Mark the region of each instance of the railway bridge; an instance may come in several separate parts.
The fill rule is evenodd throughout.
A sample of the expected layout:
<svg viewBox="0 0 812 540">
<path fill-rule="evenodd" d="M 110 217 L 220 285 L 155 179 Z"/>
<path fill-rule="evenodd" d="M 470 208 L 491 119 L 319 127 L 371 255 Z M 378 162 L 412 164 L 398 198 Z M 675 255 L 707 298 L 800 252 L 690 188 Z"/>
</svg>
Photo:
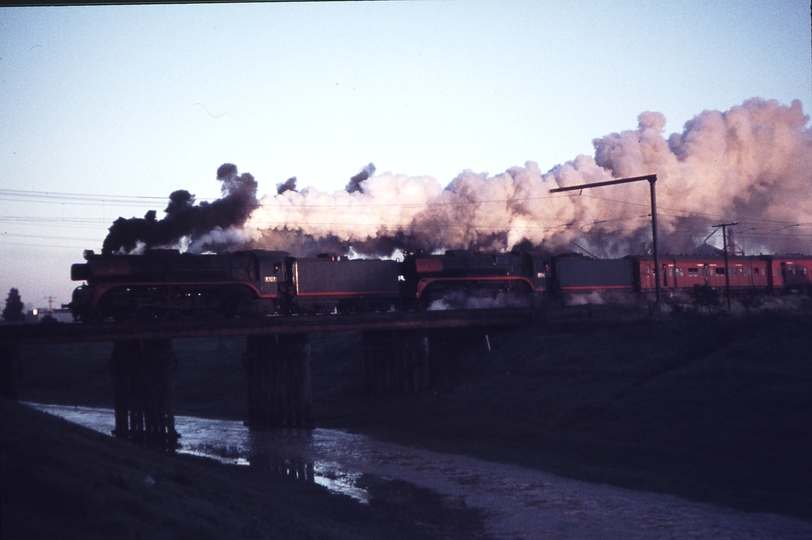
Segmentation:
<svg viewBox="0 0 812 540">
<path fill-rule="evenodd" d="M 311 389 L 309 335 L 315 332 L 362 331 L 363 373 L 365 385 L 374 392 L 419 391 L 430 385 L 431 365 L 440 360 L 440 348 L 431 346 L 432 335 L 443 329 L 474 327 L 485 328 L 523 324 L 534 316 L 530 308 L 514 309 L 491 309 L 278 316 L 235 319 L 184 321 L 153 320 L 128 322 L 27 324 L 0 324 L 0 359 L 2 395 L 16 400 L 19 374 L 17 346 L 29 344 L 53 344 L 87 342 L 113 342 L 110 364 L 114 388 L 115 436 L 124 438 L 173 443 L 178 437 L 174 425 L 174 366 L 173 339 L 230 336 L 246 336 L 245 366 L 247 378 L 247 424 L 256 427 L 313 428 Z"/>
</svg>

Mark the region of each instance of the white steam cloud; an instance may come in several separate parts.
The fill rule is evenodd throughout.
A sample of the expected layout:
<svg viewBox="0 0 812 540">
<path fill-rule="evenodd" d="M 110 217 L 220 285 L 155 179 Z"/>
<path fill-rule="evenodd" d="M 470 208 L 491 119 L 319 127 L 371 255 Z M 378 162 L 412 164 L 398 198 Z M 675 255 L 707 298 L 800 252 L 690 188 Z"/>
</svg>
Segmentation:
<svg viewBox="0 0 812 540">
<path fill-rule="evenodd" d="M 755 97 L 725 112 L 705 111 L 686 123 L 683 133 L 664 137 L 665 118 L 661 113 L 645 112 L 638 117 L 638 128 L 594 139 L 595 157 L 582 155 L 543 174 L 532 161 L 495 176 L 465 171 L 444 188 L 435 178 L 382 173 L 357 182 L 357 189 L 326 193 L 315 189 L 289 190 L 263 197 L 243 227 L 229 239 L 248 238 L 247 248 L 284 249 L 300 257 L 326 251 L 342 253 L 352 248 L 357 253 L 387 255 L 397 248 L 508 250 L 520 244 L 549 250 L 582 249 L 599 256 L 619 256 L 646 251 L 651 243 L 648 183 L 626 184 L 550 196 L 549 189 L 655 173 L 662 252 L 689 253 L 707 236 L 713 223 L 738 220 L 737 238 L 747 243 L 748 252 L 812 252 L 812 132 L 798 100 L 787 106 Z"/>
</svg>

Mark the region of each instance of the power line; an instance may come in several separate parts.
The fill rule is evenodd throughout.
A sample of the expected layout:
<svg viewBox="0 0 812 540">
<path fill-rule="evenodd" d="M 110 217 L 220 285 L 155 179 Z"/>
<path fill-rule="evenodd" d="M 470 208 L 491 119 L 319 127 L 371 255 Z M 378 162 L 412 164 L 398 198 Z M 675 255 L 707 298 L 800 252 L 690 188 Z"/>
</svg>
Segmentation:
<svg viewBox="0 0 812 540">
<path fill-rule="evenodd" d="M 25 234 L 2 232 L 4 233 L 0 233 L 0 238 L 10 237 L 25 238 L 33 238 L 55 240 L 84 241 L 95 241 L 97 240 L 78 237 L 65 237 L 49 235 L 37 235 Z"/>
<path fill-rule="evenodd" d="M 168 204 L 168 197 L 114 195 L 83 193 L 31 191 L 0 189 L 0 200 L 46 204 L 54 204 L 80 206 L 100 206 L 115 205 L 144 207 L 145 203 L 161 201 Z M 289 208 L 340 209 L 356 212 L 375 208 L 422 208 L 479 206 L 487 204 L 506 204 L 515 205 L 556 198 L 571 197 L 577 194 L 568 194 L 534 197 L 478 200 L 461 200 L 442 202 L 436 200 L 423 203 L 402 203 L 368 204 L 349 202 L 336 202 L 325 204 L 298 204 L 292 203 L 278 206 L 279 210 Z M 659 210 L 662 215 L 687 220 L 712 219 L 728 219 L 730 214 L 701 212 L 693 210 L 660 206 Z M 805 223 L 736 217 L 742 224 L 763 224 L 812 226 L 812 222 Z M 593 195 L 578 194 L 578 196 L 633 206 L 647 207 L 648 204 Z M 29 221 L 33 222 L 51 219 L 55 221 L 60 218 L 31 218 L 8 216 L 0 218 L 0 220 Z M 102 218 L 86 218 L 86 221 L 79 221 L 79 218 L 62 218 L 62 221 L 76 223 L 92 223 L 91 219 L 98 219 L 94 222 L 108 222 Z M 261 204 L 246 205 L 255 209 L 262 207 L 273 211 L 276 207 L 266 207 Z"/>
<path fill-rule="evenodd" d="M 17 242 L 8 242 L 4 240 L 0 239 L 0 246 L 21 246 L 29 248 L 46 248 L 50 249 L 55 248 L 59 249 L 82 250 L 87 248 L 87 245 L 48 244 L 31 243 Z"/>
<path fill-rule="evenodd" d="M 4 189 L 0 189 L 0 195 L 40 198 L 55 198 L 83 200 L 95 200 L 99 199 L 108 200 L 167 200 L 168 197 L 129 195 L 88 193 L 60 192 L 44 191 L 18 190 Z"/>
</svg>

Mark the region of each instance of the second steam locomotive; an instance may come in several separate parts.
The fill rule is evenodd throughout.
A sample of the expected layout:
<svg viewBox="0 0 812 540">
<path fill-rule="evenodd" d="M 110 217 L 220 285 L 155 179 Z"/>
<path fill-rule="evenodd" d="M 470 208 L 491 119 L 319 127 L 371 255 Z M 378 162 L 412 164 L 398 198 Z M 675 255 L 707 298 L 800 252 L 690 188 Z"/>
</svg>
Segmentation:
<svg viewBox="0 0 812 540">
<path fill-rule="evenodd" d="M 656 288 L 653 260 L 647 256 L 631 256 L 620 259 L 592 259 L 570 254 L 552 256 L 523 251 L 489 254 L 454 249 L 443 254 L 410 253 L 401 261 L 378 259 L 350 259 L 332 256 L 299 259 L 284 251 L 242 251 L 213 255 L 198 255 L 169 250 L 151 250 L 142 255 L 101 255 L 85 251 L 85 262 L 71 266 L 71 279 L 86 282 L 75 290 L 69 308 L 77 321 L 168 318 L 172 319 L 320 313 L 337 313 L 424 309 L 453 297 L 476 301 L 473 306 L 510 306 L 515 298 L 529 305 L 531 299 L 574 293 L 610 290 L 625 291 L 632 295 L 646 295 Z M 668 295 L 701 287 L 771 292 L 812 290 L 812 256 L 731 256 L 726 266 L 721 256 L 661 256 L 659 276 L 661 287 Z"/>
</svg>

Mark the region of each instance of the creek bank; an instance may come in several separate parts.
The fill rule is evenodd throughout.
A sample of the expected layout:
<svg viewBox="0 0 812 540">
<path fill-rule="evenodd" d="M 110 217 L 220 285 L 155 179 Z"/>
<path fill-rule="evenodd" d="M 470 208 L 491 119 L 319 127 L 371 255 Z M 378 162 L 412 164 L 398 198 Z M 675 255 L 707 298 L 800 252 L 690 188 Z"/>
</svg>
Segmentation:
<svg viewBox="0 0 812 540">
<path fill-rule="evenodd" d="M 808 312 L 762 313 L 745 317 L 689 316 L 660 319 L 603 317 L 596 307 L 584 317 L 559 321 L 549 319 L 523 328 L 488 333 L 489 352 L 483 332 L 448 332 L 448 345 L 436 365 L 432 390 L 416 394 L 370 395 L 361 386 L 361 340 L 358 332 L 312 336 L 314 418 L 318 427 L 344 429 L 412 446 L 553 472 L 567 477 L 668 494 L 753 512 L 770 512 L 812 520 L 812 463 L 807 459 L 812 437 L 812 320 Z M 244 339 L 177 340 L 176 414 L 243 420 L 245 413 Z M 108 344 L 21 348 L 23 375 L 21 400 L 110 407 L 113 395 L 108 368 Z"/>
</svg>

